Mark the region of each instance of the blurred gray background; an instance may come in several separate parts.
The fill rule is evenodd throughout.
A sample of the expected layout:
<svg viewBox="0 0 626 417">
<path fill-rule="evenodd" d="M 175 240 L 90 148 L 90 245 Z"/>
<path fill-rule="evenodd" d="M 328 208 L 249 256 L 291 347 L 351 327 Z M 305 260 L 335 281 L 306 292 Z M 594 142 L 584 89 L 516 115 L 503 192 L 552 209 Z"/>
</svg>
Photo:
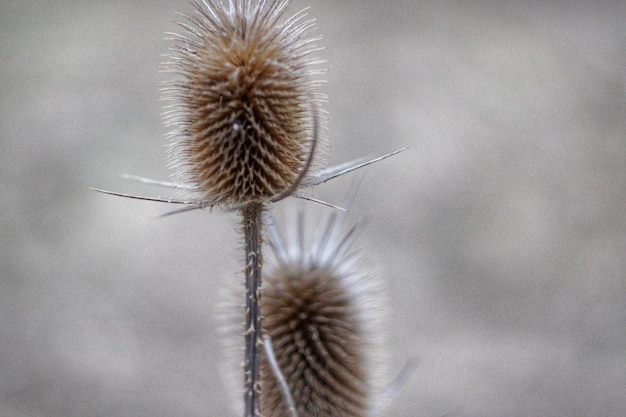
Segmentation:
<svg viewBox="0 0 626 417">
<path fill-rule="evenodd" d="M 393 375 L 409 356 L 419 358 L 418 369 L 387 414 L 398 416 L 623 416 L 626 409 L 626 4 L 621 1 L 438 2 L 297 0 L 290 9 L 295 12 L 309 4 L 328 49 L 330 164 L 410 146 L 408 151 L 368 169 L 352 212 L 354 219 L 367 219 L 360 232 L 369 257 L 387 281 L 391 294 L 388 365 Z M 176 11 L 191 11 L 187 1 L 0 1 L 0 417 L 149 417 L 233 416 L 229 394 L 218 378 L 219 351 L 215 305 L 224 280 L 239 280 L 240 245 L 235 214 L 194 212 L 159 220 L 146 219 L 169 209 L 160 205 L 105 196 L 88 190 L 88 185 L 139 194 L 166 193 L 120 179 L 120 172 L 167 180 L 159 85 L 167 76 L 158 72 L 167 46 L 163 32 L 175 30 Z M 338 203 L 353 179 L 343 178 L 318 188 L 316 196 Z"/>
</svg>

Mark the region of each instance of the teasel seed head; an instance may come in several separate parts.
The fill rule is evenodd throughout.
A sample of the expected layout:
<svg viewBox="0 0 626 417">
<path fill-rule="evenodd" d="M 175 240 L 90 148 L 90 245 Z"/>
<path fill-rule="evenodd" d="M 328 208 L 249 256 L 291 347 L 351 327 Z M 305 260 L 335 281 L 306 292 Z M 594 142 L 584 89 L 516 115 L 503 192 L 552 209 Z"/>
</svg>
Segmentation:
<svg viewBox="0 0 626 417">
<path fill-rule="evenodd" d="M 310 36 L 314 26 L 314 20 L 305 20 L 306 13 L 301 12 L 289 18 L 283 17 L 290 0 L 202 0 L 194 0 L 195 14 L 180 25 L 186 33 L 174 36 L 173 54 L 165 67 L 178 77 L 164 87 L 164 99 L 171 102 L 165 114 L 165 123 L 171 128 L 168 158 L 177 182 L 184 184 L 195 199 L 203 201 L 206 206 L 240 207 L 247 203 L 275 201 L 291 194 L 303 179 L 311 166 L 320 164 L 319 154 L 324 150 L 322 102 L 326 99 L 318 90 L 323 82 L 314 78 L 324 71 L 314 67 L 321 62 L 313 57 L 319 38 Z"/>
<path fill-rule="evenodd" d="M 355 245 L 356 227 L 346 230 L 344 214 L 335 212 L 322 227 L 316 222 L 317 237 L 306 232 L 302 215 L 287 225 L 287 238 L 283 239 L 270 224 L 269 242 L 272 250 L 266 262 L 262 324 L 265 334 L 271 337 L 279 368 L 285 378 L 300 417 L 354 417 L 367 415 L 384 379 L 382 366 L 385 293 L 380 281 L 363 260 L 362 253 Z M 278 417 L 289 416 L 284 397 L 271 371 L 267 358 L 263 356 L 262 365 L 261 411 L 265 416 Z"/>
</svg>

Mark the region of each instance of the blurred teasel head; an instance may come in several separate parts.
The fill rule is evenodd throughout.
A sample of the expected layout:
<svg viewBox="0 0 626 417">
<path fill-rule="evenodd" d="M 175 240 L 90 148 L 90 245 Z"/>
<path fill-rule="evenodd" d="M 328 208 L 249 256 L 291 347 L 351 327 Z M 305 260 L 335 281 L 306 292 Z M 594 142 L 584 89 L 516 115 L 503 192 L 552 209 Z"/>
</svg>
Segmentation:
<svg viewBox="0 0 626 417">
<path fill-rule="evenodd" d="M 276 201 L 292 193 L 309 172 L 309 168 L 320 163 L 319 154 L 323 149 L 321 104 L 326 97 L 318 91 L 323 81 L 315 78 L 324 71 L 315 67 L 322 62 L 314 58 L 319 38 L 312 36 L 315 21 L 306 19 L 304 11 L 285 18 L 285 11 L 291 0 L 194 0 L 195 13 L 180 24 L 185 33 L 173 37 L 172 57 L 164 66 L 177 77 L 164 87 L 164 99 L 169 101 L 165 115 L 165 123 L 171 128 L 168 158 L 177 181 L 205 206 L 240 207 L 246 203 Z"/>
<path fill-rule="evenodd" d="M 363 258 L 364 254 L 355 243 L 356 229 L 345 226 L 345 213 L 333 212 L 326 221 L 308 221 L 308 226 L 315 225 L 315 233 L 305 230 L 305 220 L 301 213 L 287 220 L 284 238 L 269 220 L 268 233 L 271 252 L 267 258 L 262 310 L 264 331 L 270 338 L 280 371 L 283 375 L 293 399 L 299 417 L 353 417 L 370 415 L 384 379 L 384 330 L 385 292 L 379 278 Z M 267 356 L 262 359 L 261 413 L 274 417 L 289 416 L 283 393 L 271 372 Z"/>
</svg>

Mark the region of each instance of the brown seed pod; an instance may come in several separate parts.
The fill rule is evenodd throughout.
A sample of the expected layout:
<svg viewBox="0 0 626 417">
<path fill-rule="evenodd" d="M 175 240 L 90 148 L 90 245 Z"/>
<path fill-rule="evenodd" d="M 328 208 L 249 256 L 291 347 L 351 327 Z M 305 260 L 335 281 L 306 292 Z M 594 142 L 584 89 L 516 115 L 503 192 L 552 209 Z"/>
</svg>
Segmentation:
<svg viewBox="0 0 626 417">
<path fill-rule="evenodd" d="M 318 235 L 306 238 L 302 216 L 294 223 L 287 225 L 288 238 L 285 242 L 270 225 L 270 245 L 272 249 L 266 267 L 262 309 L 264 331 L 271 339 L 278 366 L 286 381 L 299 417 L 355 417 L 368 415 L 381 380 L 381 351 L 382 315 L 384 308 L 384 292 L 378 279 L 361 261 L 361 252 L 352 247 L 356 229 L 344 230 L 343 215 L 335 213 L 328 221 L 326 227 L 317 227 Z M 261 412 L 266 416 L 279 417 L 290 417 L 285 401 L 285 396 L 272 373 L 265 355 L 262 360 Z"/>
<path fill-rule="evenodd" d="M 318 91 L 321 82 L 311 77 L 321 72 L 310 67 L 318 63 L 310 55 L 318 49 L 314 43 L 319 39 L 309 36 L 315 25 L 312 20 L 304 20 L 304 12 L 285 20 L 284 13 L 291 0 L 262 1 L 232 0 L 225 2 L 218 0 L 195 0 L 195 15 L 182 25 L 186 35 L 175 35 L 172 58 L 165 67 L 179 77 L 164 88 L 164 98 L 173 102 L 165 116 L 166 124 L 172 128 L 169 161 L 177 181 L 193 191 L 193 197 L 204 202 L 206 206 L 241 207 L 244 203 L 274 201 L 287 196 L 300 184 L 313 158 L 314 150 L 320 151 L 319 107 L 323 97 Z"/>
</svg>

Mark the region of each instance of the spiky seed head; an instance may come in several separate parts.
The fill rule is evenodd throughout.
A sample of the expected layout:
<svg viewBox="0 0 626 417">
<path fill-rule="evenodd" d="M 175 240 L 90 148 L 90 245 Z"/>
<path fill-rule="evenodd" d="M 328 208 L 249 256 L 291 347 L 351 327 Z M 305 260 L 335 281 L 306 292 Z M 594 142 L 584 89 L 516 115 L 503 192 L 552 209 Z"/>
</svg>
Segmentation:
<svg viewBox="0 0 626 417">
<path fill-rule="evenodd" d="M 324 227 L 324 222 L 316 222 L 317 236 L 306 233 L 302 217 L 287 226 L 287 240 L 274 233 L 270 233 L 271 252 L 266 263 L 262 311 L 264 332 L 270 336 L 280 369 L 288 384 L 300 417 L 355 417 L 367 415 L 381 379 L 381 335 L 385 296 L 380 281 L 362 261 L 360 251 L 353 246 L 355 228 L 345 230 L 343 215 L 332 215 Z M 262 366 L 261 412 L 267 417 L 289 417 L 283 396 L 271 371 L 267 360 L 263 357 Z"/>
<path fill-rule="evenodd" d="M 195 14 L 181 25 L 187 33 L 174 37 L 173 55 L 166 68 L 179 76 L 164 88 L 164 98 L 173 102 L 165 117 L 166 124 L 172 128 L 168 160 L 178 181 L 189 186 L 197 198 L 209 206 L 237 206 L 250 202 L 261 202 L 277 199 L 297 185 L 307 167 L 315 141 L 320 141 L 320 103 L 324 100 L 318 89 L 320 82 L 311 77 L 321 72 L 312 68 L 317 62 L 310 56 L 318 49 L 310 34 L 314 27 L 313 20 L 304 20 L 304 12 L 284 20 L 284 13 L 291 0 L 258 1 L 248 0 L 194 0 Z"/>
<path fill-rule="evenodd" d="M 264 315 L 263 328 L 272 339 L 279 365 L 291 391 L 300 416 L 366 416 L 366 388 L 364 378 L 364 361 L 359 330 L 355 322 L 350 299 L 331 271 L 314 268 L 309 271 L 278 271 L 265 288 L 262 310 Z M 266 361 L 262 361 L 262 400 L 261 410 L 265 415 L 275 417 L 288 417 L 284 399 Z"/>
</svg>

